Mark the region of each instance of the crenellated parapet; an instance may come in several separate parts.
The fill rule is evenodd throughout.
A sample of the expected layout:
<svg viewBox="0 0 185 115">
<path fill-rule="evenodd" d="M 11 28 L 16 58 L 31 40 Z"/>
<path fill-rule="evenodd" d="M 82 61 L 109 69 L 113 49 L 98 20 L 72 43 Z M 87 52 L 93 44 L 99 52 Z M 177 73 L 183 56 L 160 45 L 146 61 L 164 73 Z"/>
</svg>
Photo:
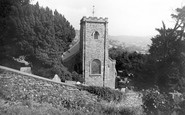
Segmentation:
<svg viewBox="0 0 185 115">
<path fill-rule="evenodd" d="M 88 17 L 84 16 L 81 20 L 81 24 L 83 22 L 90 22 L 103 23 L 108 23 L 108 18 L 98 17 L 100 18 L 96 17 Z"/>
</svg>

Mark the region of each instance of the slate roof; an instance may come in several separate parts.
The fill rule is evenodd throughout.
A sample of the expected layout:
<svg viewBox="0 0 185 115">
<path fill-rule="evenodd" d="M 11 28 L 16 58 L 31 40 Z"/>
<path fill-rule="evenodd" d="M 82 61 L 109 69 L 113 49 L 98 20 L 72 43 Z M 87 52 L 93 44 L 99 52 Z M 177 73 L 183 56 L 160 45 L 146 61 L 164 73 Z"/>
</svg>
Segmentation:
<svg viewBox="0 0 185 115">
<path fill-rule="evenodd" d="M 72 57 L 78 53 L 79 53 L 80 47 L 80 42 L 79 41 L 67 51 L 63 53 L 62 58 L 63 62 L 65 62 Z"/>
</svg>

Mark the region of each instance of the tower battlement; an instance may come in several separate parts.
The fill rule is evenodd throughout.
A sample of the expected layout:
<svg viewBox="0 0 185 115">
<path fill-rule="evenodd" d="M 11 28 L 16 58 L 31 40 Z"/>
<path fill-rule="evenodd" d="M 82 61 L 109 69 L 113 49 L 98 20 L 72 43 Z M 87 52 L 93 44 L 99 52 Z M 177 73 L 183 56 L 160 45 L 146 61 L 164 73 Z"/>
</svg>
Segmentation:
<svg viewBox="0 0 185 115">
<path fill-rule="evenodd" d="M 90 17 L 92 16 L 88 17 L 84 16 L 81 20 L 81 24 L 83 22 L 97 22 L 104 23 L 108 23 L 108 18 L 98 17 L 100 18 L 96 17 Z"/>
</svg>

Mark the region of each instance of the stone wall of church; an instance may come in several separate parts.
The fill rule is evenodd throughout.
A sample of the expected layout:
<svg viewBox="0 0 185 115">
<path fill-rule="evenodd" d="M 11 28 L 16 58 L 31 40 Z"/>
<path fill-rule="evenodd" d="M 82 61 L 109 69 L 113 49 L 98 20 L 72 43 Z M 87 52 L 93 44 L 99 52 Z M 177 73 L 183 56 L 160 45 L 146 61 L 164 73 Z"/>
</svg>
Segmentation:
<svg viewBox="0 0 185 115">
<path fill-rule="evenodd" d="M 109 58 L 109 62 L 106 67 L 107 67 L 107 74 L 105 78 L 105 82 L 104 80 L 105 84 L 106 87 L 115 88 L 115 79 L 117 75 L 117 72 L 115 68 L 116 61 L 114 60 L 110 60 Z"/>
<path fill-rule="evenodd" d="M 86 26 L 86 48 L 85 53 L 86 57 L 85 62 L 85 79 L 86 83 L 90 85 L 103 86 L 103 80 L 104 64 L 104 41 L 105 31 L 104 24 L 102 23 L 87 23 Z M 91 74 L 91 66 L 92 62 L 95 58 L 96 59 L 100 60 L 101 64 L 101 73 L 102 74 L 98 75 Z M 95 32 L 96 30 L 99 34 L 99 35 L 98 39 L 94 39 L 93 33 Z"/>
<path fill-rule="evenodd" d="M 104 86 L 105 86 L 105 82 L 106 84 L 106 86 L 113 88 L 115 87 L 115 83 L 111 84 L 110 78 L 108 77 L 110 72 L 108 66 L 109 61 L 108 56 L 108 34 L 107 23 L 107 19 L 92 17 L 88 18 L 82 18 L 81 23 L 81 43 L 83 46 L 82 50 L 84 71 L 85 83 L 89 85 Z M 96 59 L 100 60 L 101 64 L 101 74 L 92 74 L 91 69 L 92 62 L 95 58 Z M 98 39 L 94 39 L 94 33 L 97 32 L 99 33 Z M 111 85 L 107 85 L 108 83 Z M 104 81 L 107 80 L 109 81 Z M 108 78 L 110 79 L 107 79 Z"/>
</svg>

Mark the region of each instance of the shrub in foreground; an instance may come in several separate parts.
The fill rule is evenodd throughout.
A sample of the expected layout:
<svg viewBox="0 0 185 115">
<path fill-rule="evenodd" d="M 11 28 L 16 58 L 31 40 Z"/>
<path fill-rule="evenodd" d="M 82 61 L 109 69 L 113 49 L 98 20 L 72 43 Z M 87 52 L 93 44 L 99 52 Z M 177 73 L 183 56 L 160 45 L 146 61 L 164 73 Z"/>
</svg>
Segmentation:
<svg viewBox="0 0 185 115">
<path fill-rule="evenodd" d="M 146 113 L 149 114 L 154 113 L 155 115 L 156 111 L 158 113 L 167 114 L 171 114 L 174 110 L 175 112 L 175 108 L 179 106 L 178 104 L 174 102 L 174 101 L 169 95 L 164 93 L 160 93 L 158 89 L 152 88 L 153 89 L 149 89 L 145 91 L 144 90 L 142 101 L 143 99 L 143 105 L 144 105 L 143 107 Z"/>
<path fill-rule="evenodd" d="M 118 107 L 115 106 L 111 104 L 107 104 L 109 105 L 103 105 L 102 108 L 101 113 L 105 114 L 106 115 L 134 115 L 134 111 L 128 108 Z"/>
<path fill-rule="evenodd" d="M 124 95 L 122 92 L 106 87 L 92 86 L 82 86 L 82 89 L 87 91 L 91 93 L 96 95 L 104 100 L 109 101 L 109 102 L 112 101 L 117 101 L 118 102 L 122 99 L 123 99 Z"/>
</svg>

